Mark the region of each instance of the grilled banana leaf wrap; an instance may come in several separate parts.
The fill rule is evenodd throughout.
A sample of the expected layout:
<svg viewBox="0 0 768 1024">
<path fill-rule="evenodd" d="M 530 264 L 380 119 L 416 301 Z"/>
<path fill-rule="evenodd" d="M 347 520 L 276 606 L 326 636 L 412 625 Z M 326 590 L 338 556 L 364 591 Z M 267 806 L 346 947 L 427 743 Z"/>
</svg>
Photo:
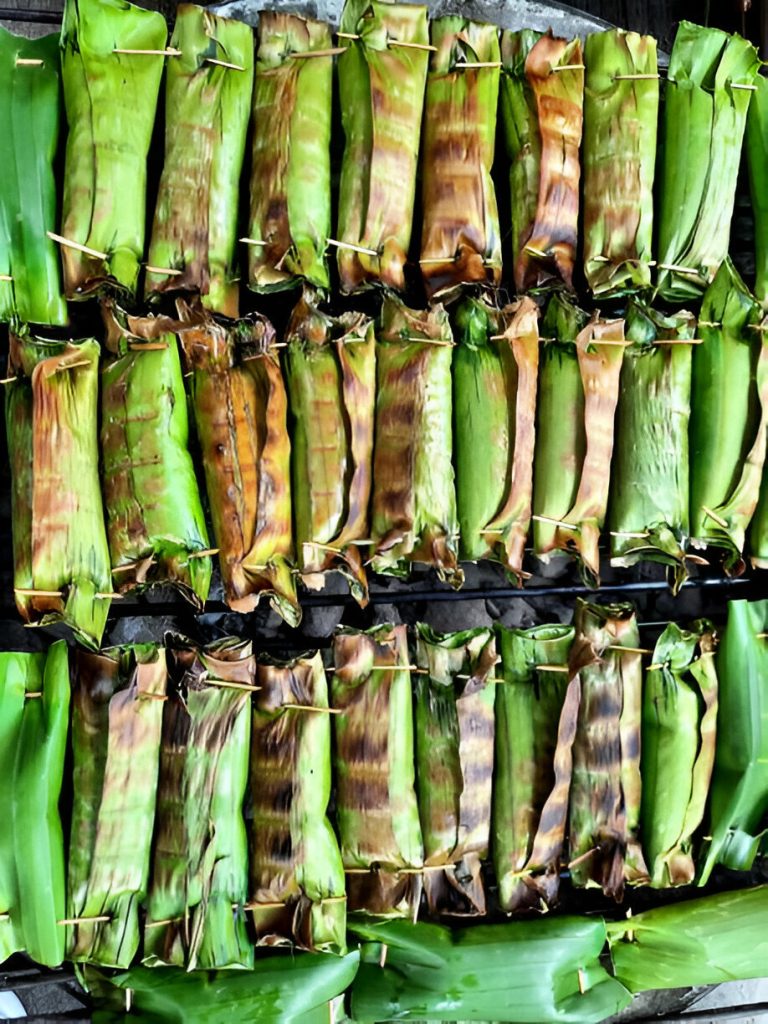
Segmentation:
<svg viewBox="0 0 768 1024">
<path fill-rule="evenodd" d="M 759 74 L 755 80 L 755 88 L 749 105 L 746 128 L 746 151 L 749 175 L 751 204 L 754 222 L 755 264 L 755 279 L 754 292 L 763 309 L 768 309 L 768 78 Z"/>
</svg>

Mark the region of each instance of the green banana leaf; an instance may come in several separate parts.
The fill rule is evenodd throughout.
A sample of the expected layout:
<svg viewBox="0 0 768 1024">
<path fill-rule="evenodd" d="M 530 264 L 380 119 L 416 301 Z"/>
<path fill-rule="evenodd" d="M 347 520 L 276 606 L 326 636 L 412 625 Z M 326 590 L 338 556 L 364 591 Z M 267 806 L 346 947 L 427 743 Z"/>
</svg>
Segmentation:
<svg viewBox="0 0 768 1024">
<path fill-rule="evenodd" d="M 768 78 L 758 74 L 754 80 L 755 90 L 752 94 L 748 111 L 746 129 L 746 148 L 752 209 L 754 220 L 755 250 L 755 280 L 754 293 L 764 310 L 768 308 L 768 180 L 766 176 L 768 169 Z"/>
<path fill-rule="evenodd" d="M 257 666 L 257 692 L 253 712 L 250 771 L 252 819 L 250 823 L 250 895 L 248 906 L 260 944 L 292 944 L 311 951 L 346 953 L 346 901 L 344 868 L 336 837 L 326 814 L 331 795 L 331 729 L 326 671 L 319 652 L 284 662 L 262 659 Z"/>
<path fill-rule="evenodd" d="M 332 49 L 331 29 L 327 24 L 280 11 L 261 11 L 259 18 L 259 39 L 252 110 L 252 147 L 248 257 L 248 284 L 259 293 L 294 287 L 302 278 L 315 287 L 327 290 L 330 284 L 326 253 L 331 226 L 331 177 L 330 154 L 333 64 L 331 56 L 296 59 L 294 55 Z"/>
<path fill-rule="evenodd" d="M 147 161 L 164 61 L 162 53 L 119 53 L 115 50 L 165 51 L 168 29 L 161 13 L 138 8 L 124 0 L 65 0 L 61 39 L 62 80 L 69 132 L 67 137 L 61 235 L 68 241 L 92 250 L 88 253 L 68 245 L 61 245 L 66 297 L 73 299 L 86 298 L 106 285 L 115 286 L 134 297 L 144 251 Z"/>
<path fill-rule="evenodd" d="M 461 559 L 496 558 L 521 581 L 525 576 L 522 569 L 524 550 L 529 531 L 532 499 L 536 400 L 539 345 L 536 303 L 526 298 L 499 311 L 478 299 L 466 299 L 456 313 L 456 333 L 458 344 L 453 363 L 453 397 L 456 428 L 455 443 L 456 487 Z"/>
<path fill-rule="evenodd" d="M 752 90 L 732 86 L 755 86 L 759 65 L 756 48 L 744 38 L 681 20 L 671 54 L 667 78 L 659 188 L 660 193 L 657 291 L 668 302 L 687 302 L 699 298 L 727 256 L 742 144 Z"/>
<path fill-rule="evenodd" d="M 422 177 L 422 224 L 420 269 L 428 297 L 448 298 L 467 284 L 499 285 L 501 277 L 501 237 L 495 189 L 491 174 L 494 157 L 500 72 L 500 55 L 497 25 L 479 23 L 460 16 L 445 16 L 431 21 L 430 36 L 434 50 L 427 79 L 421 171 Z M 463 69 L 461 64 L 480 65 Z"/>
<path fill-rule="evenodd" d="M 715 751 L 718 704 L 718 678 L 714 660 L 714 638 L 711 623 L 700 621 L 689 632 L 670 622 L 656 643 L 652 665 L 646 675 L 643 696 L 641 773 L 643 786 L 641 814 L 642 838 L 650 870 L 650 884 L 658 889 L 688 884 L 694 881 L 693 836 L 703 820 L 712 774 Z"/>
<path fill-rule="evenodd" d="M 0 132 L 7 154 L 0 183 L 0 322 L 14 320 L 61 326 L 68 322 L 67 308 L 62 294 L 59 258 L 55 243 L 46 234 L 56 228 L 57 199 L 53 165 L 58 143 L 60 116 L 60 73 L 57 35 L 32 40 L 15 36 L 0 26 Z"/>
<path fill-rule="evenodd" d="M 191 291 L 199 294 L 205 307 L 232 318 L 239 314 L 239 271 L 236 259 L 240 175 L 244 157 L 253 83 L 253 33 L 248 24 L 217 16 L 195 4 L 179 4 L 170 46 L 181 54 L 169 60 L 166 76 L 165 111 L 165 157 L 154 216 L 145 287 L 147 298 L 168 292 Z"/>
<path fill-rule="evenodd" d="M 768 953 L 768 932 L 764 926 L 768 909 L 768 885 L 749 890 L 722 893 L 646 911 L 630 919 L 608 924 L 608 935 L 616 979 L 633 992 L 706 985 L 764 977 Z"/>
<path fill-rule="evenodd" d="M 599 961 L 606 939 L 606 923 L 600 918 L 564 917 L 450 930 L 441 926 L 421 923 L 352 921 L 350 930 L 363 941 L 360 966 L 352 987 L 351 1014 L 359 1022 L 426 1019 L 432 1021 L 485 1020 L 550 1024 L 554 1021 L 581 1024 L 601 1021 L 629 1005 L 632 998 L 620 982 L 611 977 Z"/>
<path fill-rule="evenodd" d="M 616 419 L 616 438 L 611 475 L 609 513 L 611 565 L 626 567 L 641 561 L 655 561 L 668 566 L 675 593 L 688 576 L 685 548 L 689 533 L 689 429 L 693 345 L 683 343 L 695 335 L 694 315 L 684 311 L 666 317 L 635 297 L 629 302 L 626 313 L 626 335 L 631 344 L 625 349 Z"/>
<path fill-rule="evenodd" d="M 768 475 L 764 468 L 757 505 L 749 528 L 747 546 L 752 567 L 756 569 L 768 569 Z"/>
<path fill-rule="evenodd" d="M 4 652 L 0 656 L 0 770 L 7 783 L 0 791 L 0 812 L 3 821 L 10 822 L 17 797 L 12 785 L 17 748 L 26 701 L 26 691 L 39 692 L 44 655 Z M 10 956 L 23 948 L 23 939 L 19 927 L 19 889 L 16 872 L 13 831 L 9 828 L 0 830 L 0 963 L 4 963 Z"/>
<path fill-rule="evenodd" d="M 496 688 L 496 757 L 493 796 L 493 862 L 501 908 L 508 913 L 527 908 L 540 910 L 556 903 L 559 889 L 560 861 L 564 843 L 572 765 L 572 749 L 576 728 L 580 690 L 578 679 L 569 677 L 568 660 L 574 638 L 573 626 L 545 625 L 526 630 L 497 627 L 503 683 Z"/>
<path fill-rule="evenodd" d="M 212 571 L 210 554 L 200 555 L 210 548 L 195 471 L 188 448 L 188 413 L 178 346 L 174 331 L 179 325 L 165 317 L 129 317 L 109 303 L 103 308 L 107 325 L 107 347 L 111 355 L 101 372 L 101 439 L 104 497 L 115 586 L 121 593 L 157 584 L 172 584 L 200 611 L 208 596 Z"/>
<path fill-rule="evenodd" d="M 410 245 L 428 58 L 429 34 L 426 6 L 367 0 L 346 0 L 339 28 L 355 38 L 340 38 L 344 51 L 338 61 L 339 96 L 345 141 L 339 189 L 337 239 L 347 245 L 338 249 L 337 261 L 342 293 L 351 293 L 378 283 L 402 291 L 405 286 L 404 269 Z M 362 253 L 348 245 L 368 250 Z"/>
<path fill-rule="evenodd" d="M 165 649 L 154 644 L 143 644 L 96 653 L 78 651 L 73 661 L 72 690 L 73 806 L 69 845 L 67 916 L 74 921 L 68 933 L 67 957 L 71 960 L 124 968 L 130 966 L 139 947 L 139 906 L 146 893 L 150 863 L 150 848 L 155 809 L 163 708 L 167 679 Z"/>
<path fill-rule="evenodd" d="M 465 916 L 482 915 L 486 913 L 486 897 L 481 872 L 481 861 L 487 859 L 491 824 L 491 797 L 494 763 L 494 715 L 496 647 L 491 629 L 481 628 L 450 633 L 437 633 L 424 623 L 416 623 L 416 663 L 420 669 L 414 686 L 417 790 L 424 847 L 424 888 L 430 913 Z"/>
<path fill-rule="evenodd" d="M 746 532 L 757 507 L 766 454 L 766 435 L 768 431 L 768 339 L 759 323 L 760 308 L 743 283 L 729 258 L 725 260 L 703 299 L 699 324 L 702 343 L 696 347 L 693 358 L 690 435 L 691 479 L 691 536 L 694 546 L 724 548 L 726 571 L 738 573 L 744 570 L 743 553 Z"/>
<path fill-rule="evenodd" d="M 651 284 L 651 250 L 653 227 L 653 195 L 659 102 L 659 90 L 656 39 L 617 29 L 587 35 L 585 47 L 586 78 L 584 102 L 584 213 L 583 256 L 586 282 L 595 297 L 614 297 L 628 291 L 647 289 Z"/>
<path fill-rule="evenodd" d="M 719 703 L 717 741 L 709 804 L 709 844 L 702 857 L 698 884 L 705 885 L 715 865 L 719 863 L 734 870 L 749 870 L 765 833 L 766 817 L 768 813 L 768 694 L 765 683 L 768 673 L 768 601 L 730 601 L 728 607 L 728 620 L 719 649 L 716 664 L 719 686 Z"/>
<path fill-rule="evenodd" d="M 108 616 L 112 588 L 109 554 L 99 478 L 98 411 L 99 346 L 93 338 L 78 342 L 52 341 L 32 336 L 26 329 L 10 335 L 9 371 L 12 377 L 7 384 L 5 411 L 12 484 L 12 512 L 15 601 L 24 622 L 44 625 L 61 621 L 71 627 L 84 644 L 98 647 Z"/>
</svg>

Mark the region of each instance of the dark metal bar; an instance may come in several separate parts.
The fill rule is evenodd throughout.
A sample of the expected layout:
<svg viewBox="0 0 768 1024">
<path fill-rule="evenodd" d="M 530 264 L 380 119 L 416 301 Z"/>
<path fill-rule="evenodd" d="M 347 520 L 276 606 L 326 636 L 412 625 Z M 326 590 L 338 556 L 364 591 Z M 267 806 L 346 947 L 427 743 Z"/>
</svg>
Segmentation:
<svg viewBox="0 0 768 1024">
<path fill-rule="evenodd" d="M 48 24 L 57 26 L 61 24 L 62 16 L 62 11 L 48 11 L 36 9 L 31 9 L 9 8 L 0 7 L 0 21 L 24 22 L 31 23 Z"/>
</svg>

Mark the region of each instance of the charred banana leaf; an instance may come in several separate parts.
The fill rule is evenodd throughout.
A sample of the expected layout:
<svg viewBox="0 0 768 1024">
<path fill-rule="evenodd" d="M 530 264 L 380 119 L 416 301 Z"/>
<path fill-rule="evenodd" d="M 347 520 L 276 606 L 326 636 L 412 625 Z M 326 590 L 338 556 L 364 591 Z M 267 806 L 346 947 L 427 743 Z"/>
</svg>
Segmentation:
<svg viewBox="0 0 768 1024">
<path fill-rule="evenodd" d="M 156 795 L 163 710 L 167 680 L 165 650 L 151 643 L 99 653 L 76 652 L 72 676 L 73 807 L 69 847 L 67 917 L 76 921 L 68 931 L 67 958 L 115 968 L 127 968 L 132 962 L 139 946 L 139 908 L 147 889 Z"/>
<path fill-rule="evenodd" d="M 77 342 L 47 341 L 26 333 L 10 335 L 9 371 L 12 379 L 6 385 L 6 423 L 12 484 L 12 508 L 15 603 L 25 622 L 45 624 L 62 621 L 71 627 L 86 645 L 99 646 L 109 610 L 111 593 L 110 563 L 99 478 L 98 415 L 99 344 L 93 339 Z"/>
<path fill-rule="evenodd" d="M 453 394 L 456 428 L 455 449 L 457 502 L 460 531 L 460 556 L 464 560 L 495 558 L 522 581 L 525 576 L 522 569 L 524 549 L 529 530 L 532 500 L 536 397 L 539 352 L 538 309 L 533 300 L 525 298 L 498 311 L 479 300 L 467 299 L 457 311 L 456 323 L 458 343 L 453 366 Z"/>
<path fill-rule="evenodd" d="M 338 239 L 347 245 L 337 250 L 341 290 L 347 294 L 378 283 L 401 291 L 405 287 L 404 268 L 410 244 L 423 107 L 428 61 L 429 33 L 426 6 L 382 2 L 378 0 L 346 0 L 340 28 L 356 38 L 339 40 L 346 48 L 338 62 L 339 93 L 345 142 L 339 190 Z"/>
<path fill-rule="evenodd" d="M 495 189 L 491 174 L 494 156 L 500 71 L 498 29 L 495 25 L 481 24 L 459 16 L 438 17 L 431 24 L 432 55 L 426 90 L 422 178 L 423 219 L 420 266 L 428 297 L 451 295 L 463 284 L 482 283 L 497 285 L 501 277 L 501 239 Z"/>
<path fill-rule="evenodd" d="M 765 322 L 760 323 L 760 308 L 740 278 L 729 258 L 725 260 L 705 295 L 699 321 L 702 344 L 697 346 L 693 358 L 690 437 L 691 453 L 691 538 L 695 547 L 715 547 L 724 549 L 726 570 L 737 574 L 744 569 L 743 553 L 746 532 L 757 508 L 766 456 L 766 436 L 768 428 L 768 339 Z"/>
<path fill-rule="evenodd" d="M 585 326 L 586 315 L 561 294 L 551 298 L 542 328 L 548 339 L 541 355 L 534 472 L 534 552 L 546 563 L 557 550 L 571 552 L 580 559 L 582 573 L 589 585 L 599 585 L 599 537 L 607 511 L 611 461 L 614 443 L 614 422 L 624 350 L 624 320 L 602 320 L 597 313 Z"/>
<path fill-rule="evenodd" d="M 640 768 L 642 699 L 642 669 L 638 629 L 633 606 L 627 604 L 597 605 L 578 599 L 574 617 L 576 635 L 569 662 L 570 674 L 579 680 L 580 699 L 577 728 L 573 746 L 573 770 L 570 793 L 569 843 L 571 880 L 576 887 L 600 885 L 606 896 L 621 901 L 625 884 L 647 884 L 648 875 L 639 838 L 642 784 Z"/>
<path fill-rule="evenodd" d="M 335 568 L 345 576 L 356 600 L 364 607 L 368 601 L 368 586 L 360 548 L 370 545 L 369 505 L 371 493 L 376 393 L 376 345 L 373 321 L 360 314 L 348 313 L 334 319 L 320 310 L 311 295 L 305 293 L 295 309 L 287 330 L 287 381 L 292 415 L 294 520 L 303 581 L 310 587 L 323 586 L 325 572 Z"/>
<path fill-rule="evenodd" d="M 60 118 L 60 73 L 57 35 L 32 40 L 15 36 L 0 26 L 0 132 L 7 154 L 0 183 L 0 322 L 15 320 L 52 325 L 64 325 L 69 321 L 61 287 L 59 256 L 55 244 L 46 233 L 56 229 L 56 186 L 53 167 L 58 142 Z"/>
<path fill-rule="evenodd" d="M 331 732 L 326 671 L 318 652 L 287 662 L 261 661 L 256 669 L 258 687 L 253 714 L 250 769 L 252 820 L 250 824 L 250 899 L 248 905 L 260 944 L 293 944 L 312 951 L 344 953 L 346 949 L 346 907 L 345 874 L 338 843 L 327 815 L 331 791 Z"/>
<path fill-rule="evenodd" d="M 642 838 L 649 865 L 651 886 L 661 888 L 691 884 L 696 874 L 692 854 L 693 836 L 703 819 L 708 796 L 715 753 L 718 692 L 714 636 L 710 622 L 699 621 L 690 632 L 670 622 L 656 643 L 652 665 L 646 675 L 643 697 L 642 737 Z"/>
<path fill-rule="evenodd" d="M 342 629 L 334 639 L 335 670 L 332 681 L 332 704 L 338 713 L 333 716 L 334 740 L 334 774 L 336 785 L 336 815 L 343 863 L 347 877 L 348 909 L 390 916 L 411 916 L 418 907 L 422 888 L 423 844 L 415 786 L 414 745 L 411 680 L 406 626 L 380 625 L 364 633 Z"/>
<path fill-rule="evenodd" d="M 499 903 L 504 912 L 550 907 L 558 900 L 560 859 L 564 843 L 572 765 L 572 752 L 579 705 L 579 683 L 568 672 L 568 661 L 574 638 L 573 626 L 545 625 L 526 630 L 499 628 L 502 682 L 496 687 L 496 756 L 493 803 L 493 864 L 499 888 Z"/>
<path fill-rule="evenodd" d="M 261 293 L 292 287 L 302 279 L 317 288 L 328 289 L 330 284 L 326 258 L 327 240 L 331 227 L 331 171 L 330 164 L 331 104 L 333 68 L 332 56 L 296 59 L 296 54 L 304 55 L 333 48 L 331 30 L 327 24 L 279 11 L 263 11 L 259 17 L 259 40 L 253 100 L 253 134 L 250 191 L 250 220 L 248 250 L 249 287 Z"/>
<path fill-rule="evenodd" d="M 251 715 L 250 694 L 256 669 L 249 641 L 225 639 L 202 650 L 180 645 L 169 652 L 169 673 L 175 688 L 164 706 L 152 873 L 144 932 L 144 962 L 149 966 L 165 964 L 208 970 L 252 966 L 252 947 L 247 935 L 244 906 L 247 892 L 248 846 L 242 807 L 247 787 Z"/>
<path fill-rule="evenodd" d="M 685 546 L 689 533 L 689 428 L 693 345 L 685 343 L 695 334 L 695 317 L 685 311 L 665 317 L 636 299 L 631 300 L 626 313 L 626 334 L 631 343 L 624 351 L 616 423 L 616 442 L 612 468 L 612 484 L 609 510 L 611 565 L 626 567 L 647 560 L 669 565 L 675 592 L 687 578 Z"/>
<path fill-rule="evenodd" d="M 746 145 L 755 236 L 755 295 L 764 309 L 768 308 L 768 78 L 758 74 L 755 80 L 755 88 L 749 105 L 746 129 Z"/>
<path fill-rule="evenodd" d="M 167 292 L 188 291 L 199 293 L 206 308 L 233 318 L 239 314 L 239 271 L 236 264 L 239 187 L 250 111 L 253 80 L 253 33 L 248 24 L 216 16 L 198 5 L 179 4 L 170 47 L 181 52 L 169 61 L 166 76 L 165 157 L 154 216 L 145 287 L 147 298 Z"/>
<path fill-rule="evenodd" d="M 447 314 L 440 304 L 425 312 L 410 310 L 392 296 L 384 301 L 377 347 L 376 436 L 374 450 L 372 529 L 375 552 L 372 562 L 374 571 L 406 576 L 408 562 L 426 562 L 458 588 L 464 576 L 457 563 L 458 527 L 452 460 L 452 391 L 451 370 L 453 342 Z"/>
<path fill-rule="evenodd" d="M 166 21 L 160 13 L 139 8 L 123 0 L 65 0 L 61 40 L 62 79 L 68 126 L 61 235 L 75 246 L 61 243 L 66 297 L 81 300 L 108 284 L 135 295 L 140 265 L 144 252 L 147 161 L 163 67 L 167 35 Z"/>
<path fill-rule="evenodd" d="M 583 123 L 584 75 L 581 42 L 578 38 L 571 41 L 525 30 L 518 32 L 502 32 L 501 54 L 503 70 L 501 90 L 506 143 L 510 169 L 514 279 L 518 293 L 552 283 L 562 283 L 571 288 L 578 236 L 580 164 L 579 157 Z"/>
<path fill-rule="evenodd" d="M 584 268 L 588 285 L 595 297 L 611 297 L 630 291 L 649 288 L 651 284 L 651 250 L 653 227 L 653 189 L 656 155 L 659 90 L 656 39 L 617 29 L 587 35 L 585 47 L 586 80 L 584 110 Z"/>
</svg>

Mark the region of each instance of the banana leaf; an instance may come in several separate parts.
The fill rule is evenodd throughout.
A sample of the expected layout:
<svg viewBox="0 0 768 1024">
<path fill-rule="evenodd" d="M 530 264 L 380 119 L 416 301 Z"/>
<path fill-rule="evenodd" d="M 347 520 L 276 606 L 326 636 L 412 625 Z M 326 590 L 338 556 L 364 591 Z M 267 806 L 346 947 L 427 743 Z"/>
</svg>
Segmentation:
<svg viewBox="0 0 768 1024">
<path fill-rule="evenodd" d="M 742 144 L 752 88 L 736 88 L 732 85 L 753 87 L 758 76 L 759 60 L 754 46 L 744 38 L 681 20 L 671 54 L 666 87 L 660 186 L 657 292 L 668 302 L 685 302 L 699 298 L 727 256 Z"/>
<path fill-rule="evenodd" d="M 768 473 L 764 470 L 761 483 L 758 502 L 749 529 L 747 546 L 752 567 L 756 569 L 763 569 L 768 568 Z"/>
<path fill-rule="evenodd" d="M 415 683 L 415 720 L 417 789 L 424 848 L 424 887 L 430 913 L 465 917 L 486 914 L 486 896 L 481 873 L 481 862 L 487 859 L 491 824 L 491 796 L 494 762 L 494 715 L 496 647 L 491 630 L 483 628 L 440 634 L 421 622 L 416 625 L 416 662 L 420 670 Z"/>
<path fill-rule="evenodd" d="M 294 54 L 332 49 L 331 29 L 327 24 L 280 11 L 263 11 L 259 17 L 259 39 L 253 99 L 252 142 L 248 260 L 248 285 L 258 293 L 294 287 L 302 278 L 315 287 L 328 290 L 330 283 L 326 256 L 327 240 L 331 227 L 331 169 L 330 164 L 331 108 L 333 66 L 331 57 L 295 58 Z"/>
<path fill-rule="evenodd" d="M 60 118 L 60 86 L 58 39 L 54 34 L 33 40 L 15 36 L 0 25 L 0 132 L 7 154 L 0 185 L 0 322 L 14 320 L 61 326 L 68 322 L 67 308 L 62 294 L 59 257 L 55 244 L 46 233 L 55 230 L 57 199 L 53 165 L 57 149 Z"/>
<path fill-rule="evenodd" d="M 78 342 L 52 341 L 35 337 L 25 330 L 10 335 L 9 374 L 5 411 L 12 485 L 12 511 L 15 601 L 24 622 L 44 625 L 62 620 L 89 646 L 99 646 L 106 622 L 111 594 L 110 561 L 99 480 L 98 413 L 99 344 L 91 338 Z"/>
<path fill-rule="evenodd" d="M 168 62 L 165 98 L 165 158 L 154 215 L 145 286 L 147 298 L 168 292 L 191 291 L 200 294 L 204 307 L 233 318 L 239 314 L 239 270 L 236 264 L 239 187 L 250 111 L 253 80 L 253 33 L 248 24 L 217 16 L 195 4 L 181 3 L 178 8 L 170 47 L 181 52 Z"/>
<path fill-rule="evenodd" d="M 529 530 L 532 498 L 537 376 L 539 353 L 538 310 L 533 300 L 525 298 L 498 312 L 480 300 L 467 298 L 456 314 L 457 347 L 453 368 L 453 397 L 456 423 L 455 452 L 457 508 L 460 531 L 460 555 L 463 560 L 495 558 L 521 581 L 524 550 Z"/>
<path fill-rule="evenodd" d="M 260 661 L 257 668 L 258 687 L 253 713 L 250 770 L 252 818 L 250 825 L 250 897 L 248 906 L 260 945 L 292 944 L 308 950 L 343 954 L 346 950 L 346 901 L 344 868 L 336 837 L 326 814 L 331 794 L 331 725 L 328 710 L 328 682 L 319 651 L 287 662 Z M 320 712 L 306 711 L 307 707 L 321 708 Z"/>
<path fill-rule="evenodd" d="M 39 692 L 44 655 L 38 654 L 3 652 L 0 656 L 0 771 L 7 782 L 0 791 L 0 812 L 3 821 L 11 822 L 16 795 L 12 783 L 17 750 L 27 692 Z M 10 956 L 24 948 L 19 926 L 19 887 L 16 872 L 13 832 L 8 827 L 0 831 L 0 963 L 4 963 Z"/>
<path fill-rule="evenodd" d="M 292 419 L 292 468 L 296 540 L 303 583 L 315 589 L 324 585 L 324 572 L 335 568 L 344 575 L 357 602 L 364 607 L 368 601 L 368 584 L 359 549 L 370 544 L 369 506 L 371 490 L 376 392 L 376 348 L 373 321 L 361 314 L 347 313 L 335 319 L 320 310 L 313 295 L 305 293 L 295 308 L 287 329 L 287 381 Z"/>
<path fill-rule="evenodd" d="M 415 790 L 414 743 L 411 681 L 406 627 L 384 624 L 365 632 L 343 629 L 335 636 L 333 645 L 335 669 L 331 686 L 332 706 L 339 712 L 333 716 L 334 744 L 334 776 L 336 787 L 336 816 L 343 862 L 347 877 L 348 909 L 387 915 L 408 915 L 417 911 L 420 899 L 424 850 Z"/>
<path fill-rule="evenodd" d="M 570 658 L 570 674 L 579 680 L 580 700 L 574 743 L 569 815 L 569 845 L 571 881 L 577 887 L 600 885 L 607 896 L 621 902 L 625 882 L 634 885 L 647 883 L 649 877 L 639 839 L 642 787 L 640 766 L 642 701 L 642 670 L 638 628 L 632 604 L 596 605 L 578 598 L 574 615 L 576 635 Z"/>
<path fill-rule="evenodd" d="M 710 796 L 708 831 L 711 839 L 702 859 L 698 884 L 705 885 L 717 863 L 733 870 L 750 870 L 765 833 L 768 813 L 768 670 L 768 601 L 731 601 L 728 605 L 728 620 L 718 652 L 716 665 L 719 687 L 719 700 L 717 740 Z"/>
<path fill-rule="evenodd" d="M 458 563 L 458 525 L 452 461 L 452 403 L 451 368 L 453 343 L 447 314 L 440 304 L 425 312 L 410 310 L 393 296 L 385 299 L 377 342 L 377 388 L 373 480 L 372 533 L 376 553 L 371 561 L 374 571 L 407 576 L 407 561 L 432 564 L 439 576 L 459 588 L 464 578 Z"/>
<path fill-rule="evenodd" d="M 167 317 L 131 317 L 111 305 L 104 305 L 109 357 L 101 373 L 101 440 L 104 494 L 111 557 L 116 588 L 120 593 L 159 584 L 171 584 L 200 611 L 204 606 L 210 586 L 211 557 L 199 554 L 210 549 L 195 471 L 188 448 L 188 417 L 179 352 L 174 330 L 179 326 Z"/>
<path fill-rule="evenodd" d="M 78 651 L 73 662 L 72 687 L 73 806 L 69 845 L 67 916 L 77 921 L 68 931 L 67 959 L 125 968 L 132 963 L 139 946 L 139 906 L 147 891 L 156 794 L 162 721 L 167 679 L 165 649 L 154 644 L 144 644 L 97 653 Z"/>
<path fill-rule="evenodd" d="M 711 623 L 699 620 L 689 632 L 670 622 L 656 643 L 652 665 L 646 675 L 643 695 L 641 772 L 643 787 L 641 817 L 643 842 L 650 870 L 650 884 L 658 889 L 692 883 L 696 875 L 692 853 L 693 836 L 703 820 L 714 763 L 718 706 L 718 679 L 714 661 L 715 647 Z"/>
<path fill-rule="evenodd" d="M 550 284 L 562 283 L 571 288 L 578 236 L 580 164 L 579 157 L 583 123 L 584 73 L 580 39 L 567 40 L 526 30 L 519 32 L 503 31 L 501 40 L 502 76 L 501 84 L 502 112 L 510 171 L 512 231 L 512 249 L 515 287 L 519 293 Z"/>
<path fill-rule="evenodd" d="M 726 259 L 705 295 L 699 321 L 702 344 L 697 346 L 693 358 L 690 435 L 691 479 L 691 535 L 693 546 L 723 548 L 726 570 L 737 574 L 744 569 L 743 553 L 746 532 L 757 507 L 766 454 L 766 434 L 768 430 L 768 337 L 759 322 L 760 308 L 743 283 L 730 260 Z"/>
<path fill-rule="evenodd" d="M 588 35 L 585 46 L 586 80 L 584 102 L 584 267 L 587 284 L 595 297 L 610 297 L 650 287 L 653 225 L 653 189 L 656 153 L 659 88 L 656 39 L 617 29 Z"/>
<path fill-rule="evenodd" d="M 191 405 L 201 450 L 215 541 L 219 549 L 219 560 L 226 602 L 234 611 L 251 612 L 263 596 L 268 596 L 272 607 L 292 626 L 297 627 L 302 617 L 290 562 L 293 552 L 291 513 L 290 462 L 291 445 L 287 429 L 287 396 L 276 348 L 274 327 L 259 314 L 228 328 L 182 303 L 178 304 L 183 326 L 178 335 L 191 376 Z"/>
<path fill-rule="evenodd" d="M 189 970 L 252 966 L 252 947 L 247 935 L 244 908 L 247 890 L 247 834 L 241 810 L 247 786 L 251 708 L 249 688 L 253 685 L 254 663 L 250 641 L 225 638 L 201 650 L 178 642 L 168 651 L 169 673 L 174 685 L 163 712 L 152 871 L 144 930 L 144 963 L 149 966 L 161 965 L 184 966 Z"/>
<path fill-rule="evenodd" d="M 501 277 L 501 243 L 498 211 L 491 171 L 494 155 L 500 71 L 498 28 L 491 24 L 482 24 L 460 16 L 439 17 L 431 23 L 431 41 L 436 50 L 432 56 L 426 91 L 422 167 L 422 201 L 423 219 L 420 269 L 429 298 L 453 295 L 463 284 L 480 283 L 499 285 Z M 487 65 L 462 70 L 462 63 Z"/>
<path fill-rule="evenodd" d="M 768 906 L 768 886 L 761 886 L 750 890 L 721 893 L 668 906 L 651 909 L 629 919 L 608 923 L 608 936 L 616 978 L 632 992 L 681 987 L 700 986 L 764 977 L 768 951 L 768 934 L 765 923 Z"/>
<path fill-rule="evenodd" d="M 534 468 L 534 553 L 546 563 L 555 551 L 568 551 L 578 557 L 582 574 L 589 585 L 599 585 L 599 558 L 598 543 L 608 504 L 611 460 L 614 444 L 614 423 L 624 351 L 624 320 L 602 320 L 597 313 L 586 325 L 586 315 L 561 294 L 550 299 L 542 329 L 548 339 L 541 354 Z"/>
<path fill-rule="evenodd" d="M 496 687 L 496 756 L 493 803 L 493 865 L 499 889 L 499 904 L 506 913 L 555 905 L 559 891 L 560 859 L 564 843 L 572 765 L 572 752 L 580 697 L 579 680 L 568 675 L 568 660 L 574 638 L 573 626 L 544 625 L 525 630 L 498 628 L 503 684 Z"/>
<path fill-rule="evenodd" d="M 751 98 L 746 122 L 746 149 L 750 186 L 751 203 L 754 222 L 755 262 L 755 283 L 754 292 L 763 309 L 768 309 L 768 179 L 766 175 L 768 171 L 768 78 L 758 74 L 754 80 L 755 88 Z"/>
<path fill-rule="evenodd" d="M 338 80 L 342 122 L 345 140 L 338 200 L 338 241 L 370 251 L 344 247 L 338 249 L 337 261 L 342 293 L 351 293 L 375 284 L 401 290 L 405 287 L 404 269 L 410 245 L 428 57 L 429 35 L 426 6 L 383 2 L 379 0 L 346 0 L 339 28 L 355 38 L 339 40 L 346 50 L 338 59 Z"/>
<path fill-rule="evenodd" d="M 124 0 L 65 0 L 61 39 L 62 83 L 69 131 L 66 148 L 61 236 L 92 251 L 61 245 L 66 297 L 81 300 L 108 284 L 135 296 L 140 266 L 144 251 L 147 161 L 164 61 L 161 53 L 119 53 L 115 50 L 165 50 L 168 29 L 161 13 L 141 9 Z"/>
<path fill-rule="evenodd" d="M 616 423 L 616 440 L 611 473 L 612 482 L 609 509 L 611 565 L 625 567 L 647 560 L 668 565 L 675 593 L 688 576 L 684 547 L 689 534 L 689 426 L 693 345 L 683 343 L 695 335 L 695 318 L 685 310 L 666 317 L 633 297 L 626 310 L 626 335 L 631 344 L 624 350 Z"/>
<path fill-rule="evenodd" d="M 606 926 L 602 918 L 567 917 L 455 929 L 425 923 L 354 921 L 351 931 L 363 941 L 360 967 L 351 989 L 352 1017 L 361 1022 L 427 1019 L 431 1021 L 485 1020 L 549 1024 L 554 1021 L 581 1024 L 601 1021 L 627 1006 L 632 999 L 626 989 L 607 972 L 599 960 L 606 940 Z"/>
</svg>

